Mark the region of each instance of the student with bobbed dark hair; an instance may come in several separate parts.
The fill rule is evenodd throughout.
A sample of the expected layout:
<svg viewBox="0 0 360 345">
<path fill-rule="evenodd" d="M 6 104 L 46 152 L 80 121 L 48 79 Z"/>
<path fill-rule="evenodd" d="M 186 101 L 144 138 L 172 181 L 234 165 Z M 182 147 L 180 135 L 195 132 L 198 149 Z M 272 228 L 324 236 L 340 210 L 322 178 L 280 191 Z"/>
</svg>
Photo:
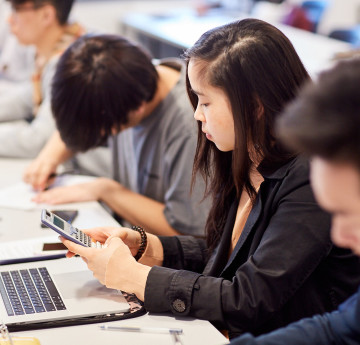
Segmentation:
<svg viewBox="0 0 360 345">
<path fill-rule="evenodd" d="M 8 20 L 10 29 L 21 44 L 35 47 L 34 68 L 31 79 L 26 82 L 13 85 L 7 90 L 2 92 L 0 99 L 0 141 L 6 144 L 0 146 L 0 157 L 35 158 L 56 129 L 50 106 L 50 95 L 51 81 L 59 58 L 66 48 L 85 32 L 78 23 L 69 23 L 68 19 L 74 0 L 9 0 L 12 10 Z"/>
<path fill-rule="evenodd" d="M 114 133 L 119 132 L 128 127 L 132 127 L 139 122 L 139 114 L 144 108 L 146 103 L 153 101 L 158 87 L 159 76 L 156 68 L 147 54 L 141 49 L 126 39 L 118 36 L 89 36 L 80 40 L 67 51 L 59 64 L 53 81 L 52 104 L 54 111 L 57 127 L 63 140 L 68 148 L 74 151 L 85 151 L 98 146 Z M 72 112 L 68 111 L 67 104 L 71 104 Z M 172 71 L 178 78 L 178 71 Z"/>
<path fill-rule="evenodd" d="M 109 138 L 113 156 L 114 178 L 99 178 L 91 182 L 74 186 L 54 188 L 39 193 L 35 200 L 39 202 L 56 203 L 99 200 L 107 204 L 121 219 L 124 224 L 139 225 L 159 235 L 170 235 L 185 234 L 203 236 L 204 227 L 210 204 L 203 200 L 205 184 L 199 179 L 191 194 L 192 162 L 195 154 L 197 133 L 185 87 L 185 66 L 180 59 L 169 59 L 154 65 L 149 54 L 137 45 L 120 36 L 114 35 L 89 35 L 81 38 L 67 50 L 59 61 L 52 85 L 52 107 L 58 131 L 27 171 L 24 178 L 36 188 L 43 182 L 42 188 L 50 175 L 62 161 L 75 153 L 98 147 Z"/>
<path fill-rule="evenodd" d="M 310 189 L 308 163 L 306 159 L 289 152 L 277 138 L 274 127 L 276 119 L 287 103 L 293 99 L 301 86 L 309 80 L 309 76 L 289 40 L 272 25 L 256 19 L 245 19 L 207 31 L 185 54 L 187 66 L 187 87 L 195 112 L 194 116 L 198 123 L 198 142 L 193 173 L 200 171 L 207 181 L 208 191 L 213 196 L 213 203 L 206 226 L 207 241 L 190 237 L 160 237 L 129 229 L 99 228 L 86 231 L 95 239 L 106 243 L 106 247 L 101 249 L 85 248 L 63 239 L 70 252 L 69 257 L 76 253 L 82 256 L 96 277 L 106 286 L 134 293 L 142 300 L 149 312 L 172 312 L 177 316 L 190 316 L 209 320 L 220 329 L 228 330 L 230 338 L 247 331 L 260 334 L 321 311 L 332 310 L 347 297 L 355 291 L 360 281 L 360 260 L 347 250 L 333 246 L 329 236 L 330 216 L 319 208 Z"/>
<path fill-rule="evenodd" d="M 360 122 L 360 58 L 341 62 L 331 70 L 321 73 L 316 83 L 307 85 L 301 92 L 295 101 L 287 107 L 278 124 L 278 131 L 285 142 L 293 149 L 311 156 L 311 182 L 315 195 L 321 206 L 332 214 L 332 224 L 331 235 L 334 242 L 339 246 L 352 249 L 355 254 L 360 255 L 360 138 L 359 134 Z M 307 318 L 270 333 L 257 337 L 247 334 L 234 340 L 232 345 L 306 345 L 310 344 L 325 345 L 359 344 L 360 338 L 360 290 L 345 302 L 334 312 Z"/>
</svg>

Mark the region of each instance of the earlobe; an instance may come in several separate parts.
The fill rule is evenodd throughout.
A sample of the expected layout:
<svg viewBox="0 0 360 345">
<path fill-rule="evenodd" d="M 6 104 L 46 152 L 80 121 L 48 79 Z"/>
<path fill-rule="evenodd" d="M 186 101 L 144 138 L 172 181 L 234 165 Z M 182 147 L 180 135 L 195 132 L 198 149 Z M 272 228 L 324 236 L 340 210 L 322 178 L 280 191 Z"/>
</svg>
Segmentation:
<svg viewBox="0 0 360 345">
<path fill-rule="evenodd" d="M 145 109 L 145 102 L 143 102 L 135 111 L 135 115 L 140 115 L 144 113 Z"/>
<path fill-rule="evenodd" d="M 50 5 L 45 5 L 43 6 L 45 7 L 41 8 L 42 12 L 41 17 L 45 26 L 49 26 L 51 25 L 57 20 L 56 15 L 56 11 L 54 7 Z"/>
<path fill-rule="evenodd" d="M 260 120 L 264 114 L 264 107 L 262 103 L 258 100 L 257 103 L 256 116 L 258 120 Z"/>
</svg>

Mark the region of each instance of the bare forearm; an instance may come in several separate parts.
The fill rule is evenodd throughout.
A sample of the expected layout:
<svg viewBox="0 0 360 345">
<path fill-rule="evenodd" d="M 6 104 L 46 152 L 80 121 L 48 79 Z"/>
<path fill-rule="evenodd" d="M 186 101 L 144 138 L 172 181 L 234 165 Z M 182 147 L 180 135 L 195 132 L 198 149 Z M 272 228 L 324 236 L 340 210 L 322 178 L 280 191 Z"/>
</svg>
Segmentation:
<svg viewBox="0 0 360 345">
<path fill-rule="evenodd" d="M 73 156 L 73 152 L 67 148 L 63 141 L 62 140 L 58 131 L 56 131 L 49 140 L 39 155 L 39 158 L 43 157 L 45 159 L 50 160 L 57 163 L 57 165 L 61 164 L 62 163 Z"/>
<path fill-rule="evenodd" d="M 109 179 L 101 178 L 99 182 L 101 190 L 99 193 L 99 199 L 105 203 L 121 217 L 130 223 L 133 224 L 144 227 L 146 231 L 157 235 L 161 235 L 168 236 L 177 235 L 181 234 L 171 227 L 164 215 L 165 204 L 161 203 L 127 189 L 115 181 Z"/>
<path fill-rule="evenodd" d="M 74 154 L 69 150 L 67 148 L 61 139 L 59 133 L 55 132 L 49 140 L 38 156 L 25 170 L 23 176 L 23 180 L 27 183 L 33 186 L 33 188 L 40 191 L 45 189 L 47 187 L 49 178 L 51 174 L 56 172 L 58 166 Z"/>
</svg>

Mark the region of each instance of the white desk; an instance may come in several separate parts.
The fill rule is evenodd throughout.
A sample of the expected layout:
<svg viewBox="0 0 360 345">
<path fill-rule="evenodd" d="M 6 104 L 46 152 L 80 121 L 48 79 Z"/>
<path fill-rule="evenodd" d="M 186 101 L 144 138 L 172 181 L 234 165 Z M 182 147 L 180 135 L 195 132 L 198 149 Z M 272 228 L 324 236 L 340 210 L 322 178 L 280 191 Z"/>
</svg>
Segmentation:
<svg viewBox="0 0 360 345">
<path fill-rule="evenodd" d="M 172 344 L 172 336 L 165 334 L 154 334 L 105 331 L 99 329 L 98 324 L 47 329 L 14 333 L 14 335 L 31 336 L 37 337 L 43 345 L 83 344 L 90 345 L 100 345 L 126 344 L 147 345 L 151 344 L 162 345 Z M 211 345 L 218 345 L 227 343 L 227 339 L 212 326 L 209 322 L 190 318 L 176 318 L 170 315 L 157 315 L 147 314 L 137 318 L 107 323 L 108 325 L 160 327 L 177 328 L 182 328 L 184 333 L 180 336 L 184 345 L 206 344 Z M 52 230 L 45 230 L 40 227 L 40 216 L 38 211 L 25 211 L 12 209 L 0 208 L 0 241 L 7 241 L 19 238 L 30 238 L 44 236 L 44 232 Z M 96 202 L 72 204 L 60 207 L 76 208 L 80 210 L 76 226 L 81 227 L 88 227 L 100 225 L 117 226 L 115 220 Z M 22 160 L 0 159 L 0 188 L 20 181 L 24 169 L 30 161 Z"/>
<path fill-rule="evenodd" d="M 41 345 L 62 345 L 66 344 L 73 345 L 113 345 L 117 344 L 152 345 L 173 345 L 172 336 L 165 334 L 153 334 L 110 331 L 104 331 L 99 329 L 97 324 L 87 325 L 48 329 L 43 330 L 19 332 L 13 334 L 23 336 L 32 336 L 37 337 L 40 341 Z M 177 319 L 171 316 L 147 314 L 143 316 L 131 319 L 106 323 L 107 325 L 130 326 L 162 327 L 171 328 L 183 328 L 183 333 L 181 339 L 184 345 L 198 345 L 202 344 L 213 345 L 220 345 L 229 343 L 225 337 L 224 337 L 213 327 L 207 321 L 197 320 L 189 318 Z"/>
<path fill-rule="evenodd" d="M 66 344 L 93 345 L 113 345 L 117 344 L 152 345 L 172 345 L 173 341 L 171 336 L 167 334 L 136 333 L 130 332 L 104 331 L 99 329 L 99 324 L 65 327 L 14 333 L 15 335 L 24 336 L 33 336 L 40 340 L 41 345 L 62 345 Z M 183 333 L 180 337 L 184 345 L 198 345 L 202 344 L 213 345 L 220 345 L 228 343 L 227 339 L 212 326 L 209 322 L 190 318 L 176 318 L 166 315 L 155 315 L 148 314 L 131 319 L 106 323 L 107 325 L 116 326 L 152 327 L 183 328 Z"/>
<path fill-rule="evenodd" d="M 160 42 L 174 48 L 179 52 L 192 46 L 201 35 L 206 31 L 210 29 L 230 22 L 239 19 L 245 18 L 245 16 L 240 14 L 226 12 L 216 11 L 211 12 L 207 15 L 200 17 L 195 14 L 193 10 L 189 9 L 178 10 L 175 12 L 168 12 L 150 15 L 150 14 L 133 13 L 121 18 L 122 31 L 128 36 L 133 39 L 139 38 L 142 43 L 146 44 L 144 37 Z M 336 53 L 351 50 L 351 45 L 347 43 L 288 26 L 275 23 L 271 23 L 277 27 L 290 39 L 308 71 L 312 76 L 316 75 L 319 71 L 332 65 L 332 58 Z"/>
<path fill-rule="evenodd" d="M 117 344 L 152 345 L 173 345 L 172 336 L 165 334 L 136 333 L 130 332 L 104 331 L 99 329 L 99 324 L 86 325 L 58 328 L 13 333 L 20 336 L 32 336 L 37 337 L 40 341 L 41 345 L 62 345 L 66 344 L 73 345 L 113 345 Z M 178 328 L 183 328 L 183 333 L 180 337 L 184 345 L 198 345 L 202 344 L 211 345 L 220 345 L 228 343 L 227 339 L 212 326 L 209 322 L 190 318 L 175 318 L 172 316 L 147 314 L 136 318 L 125 320 L 105 323 L 108 325 L 127 326 L 142 327 L 140 326 L 153 327 Z"/>
</svg>

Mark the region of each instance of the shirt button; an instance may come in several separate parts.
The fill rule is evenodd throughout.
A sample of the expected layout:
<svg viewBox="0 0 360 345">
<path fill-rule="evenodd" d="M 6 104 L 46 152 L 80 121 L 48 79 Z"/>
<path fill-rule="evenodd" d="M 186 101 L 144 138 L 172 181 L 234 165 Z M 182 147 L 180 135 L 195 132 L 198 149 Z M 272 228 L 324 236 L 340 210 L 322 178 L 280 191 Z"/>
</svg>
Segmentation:
<svg viewBox="0 0 360 345">
<path fill-rule="evenodd" d="M 186 306 L 184 301 L 180 299 L 175 299 L 177 300 L 173 301 L 172 305 L 175 310 L 180 313 L 182 313 L 186 310 Z"/>
</svg>

